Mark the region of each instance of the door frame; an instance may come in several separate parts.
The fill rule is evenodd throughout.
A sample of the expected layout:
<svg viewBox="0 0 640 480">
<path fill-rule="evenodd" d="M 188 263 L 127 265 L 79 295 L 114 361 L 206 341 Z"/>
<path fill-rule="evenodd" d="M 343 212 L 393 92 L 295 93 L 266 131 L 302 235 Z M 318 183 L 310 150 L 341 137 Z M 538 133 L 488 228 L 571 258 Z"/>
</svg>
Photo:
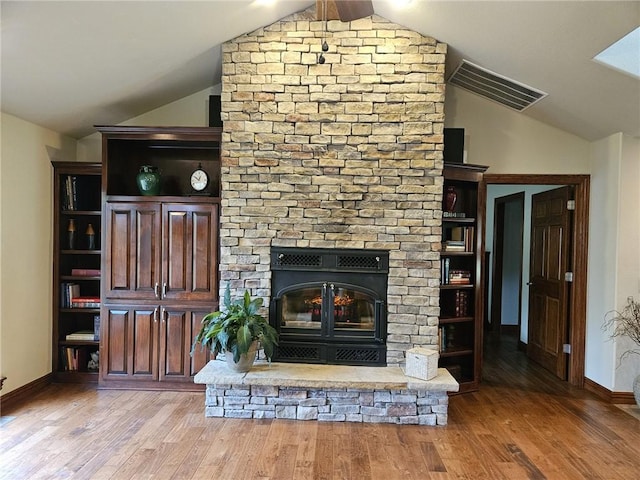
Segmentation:
<svg viewBox="0 0 640 480">
<path fill-rule="evenodd" d="M 521 192 L 495 198 L 494 203 L 493 263 L 491 272 L 492 284 L 491 307 L 491 329 L 499 333 L 503 332 L 502 320 L 503 266 L 505 226 L 505 208 L 507 203 L 515 203 L 519 205 L 523 217 L 525 194 Z M 520 344 L 519 338 L 521 325 L 522 293 L 523 248 L 521 248 L 519 254 L 519 274 L 518 297 L 518 316 L 517 320 L 518 336 L 518 344 Z M 519 232 L 521 244 L 523 243 L 524 219 L 519 226 Z M 497 318 L 498 323 L 494 322 Z"/>
<path fill-rule="evenodd" d="M 590 175 L 554 174 L 495 174 L 485 173 L 483 178 L 485 199 L 486 203 L 486 185 L 491 184 L 551 185 L 573 185 L 575 189 L 575 198 L 574 225 L 572 236 L 571 264 L 573 268 L 573 281 L 569 304 L 569 340 L 571 348 L 568 365 L 568 383 L 581 389 L 584 385 L 587 291 L 588 241 L 590 181 Z"/>
</svg>

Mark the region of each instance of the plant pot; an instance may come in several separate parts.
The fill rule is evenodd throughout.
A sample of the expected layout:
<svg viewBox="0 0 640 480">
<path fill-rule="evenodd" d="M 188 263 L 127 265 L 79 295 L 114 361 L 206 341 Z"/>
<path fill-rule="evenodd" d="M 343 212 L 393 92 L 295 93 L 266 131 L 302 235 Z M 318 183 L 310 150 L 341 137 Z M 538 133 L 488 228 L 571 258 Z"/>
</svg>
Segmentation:
<svg viewBox="0 0 640 480">
<path fill-rule="evenodd" d="M 639 408 L 640 406 L 640 375 L 637 375 L 635 379 L 633 385 L 633 391 L 636 403 Z"/>
<path fill-rule="evenodd" d="M 236 373 L 245 373 L 249 371 L 252 367 L 256 357 L 258 341 L 254 341 L 250 346 L 249 350 L 246 354 L 242 354 L 238 362 L 234 362 L 233 353 L 229 351 L 225 351 L 225 356 L 227 367 L 230 370 Z"/>
</svg>

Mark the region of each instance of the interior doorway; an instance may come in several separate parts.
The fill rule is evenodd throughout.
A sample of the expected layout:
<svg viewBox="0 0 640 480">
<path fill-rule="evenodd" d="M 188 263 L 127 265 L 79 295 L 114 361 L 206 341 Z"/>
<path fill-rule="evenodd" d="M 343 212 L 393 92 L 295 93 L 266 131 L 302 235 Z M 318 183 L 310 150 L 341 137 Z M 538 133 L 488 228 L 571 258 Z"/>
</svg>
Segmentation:
<svg viewBox="0 0 640 480">
<path fill-rule="evenodd" d="M 588 246 L 589 176 L 585 175 L 507 175 L 486 173 L 484 177 L 485 186 L 498 185 L 505 186 L 509 185 L 525 187 L 529 186 L 548 187 L 567 185 L 573 187 L 575 200 L 574 223 L 571 235 L 571 247 L 568 254 L 574 281 L 568 286 L 571 293 L 568 297 L 567 318 L 567 337 L 569 353 L 565 354 L 567 358 L 567 373 L 566 378 L 569 384 L 582 387 L 584 383 L 584 376 L 586 321 L 587 251 Z M 521 285 L 519 293 L 520 313 L 528 304 L 528 296 L 521 293 L 528 293 L 528 285 Z M 519 345 L 526 347 L 528 338 L 521 321 Z M 525 253 L 521 264 L 526 265 L 529 260 L 528 246 L 525 238 L 522 249 Z M 492 223 L 488 224 L 485 232 L 491 232 L 494 227 L 492 219 L 488 218 Z M 495 249 L 493 239 L 484 243 Z M 493 301 L 490 309 L 492 321 L 495 307 Z M 497 293 L 492 290 L 489 297 L 493 300 Z M 491 278 L 491 272 L 487 272 L 486 278 Z M 494 251 L 493 265 L 496 261 L 496 256 Z M 504 281 L 498 287 L 504 289 Z M 524 218 L 524 223 L 531 220 Z"/>
<path fill-rule="evenodd" d="M 504 333 L 519 335 L 521 327 L 522 278 L 523 264 L 524 207 L 525 197 L 524 191 L 499 197 L 494 199 L 493 244 L 492 250 L 493 254 L 492 272 L 488 272 L 491 277 L 491 285 L 490 318 L 488 324 L 489 329 L 499 334 Z"/>
</svg>

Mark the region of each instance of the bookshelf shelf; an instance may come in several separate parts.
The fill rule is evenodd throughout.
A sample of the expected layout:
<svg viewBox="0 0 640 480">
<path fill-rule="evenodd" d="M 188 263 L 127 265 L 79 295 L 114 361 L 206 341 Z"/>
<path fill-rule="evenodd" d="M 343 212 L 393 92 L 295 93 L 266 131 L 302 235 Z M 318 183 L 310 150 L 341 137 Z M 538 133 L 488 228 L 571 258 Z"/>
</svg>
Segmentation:
<svg viewBox="0 0 640 480">
<path fill-rule="evenodd" d="M 470 347 L 465 348 L 461 347 L 455 347 L 453 348 L 447 348 L 440 353 L 440 357 L 446 358 L 474 355 L 474 349 Z"/>
<path fill-rule="evenodd" d="M 83 296 L 95 298 L 100 296 L 100 275 L 102 254 L 99 244 L 102 212 L 101 171 L 102 167 L 100 163 L 56 162 L 52 163 L 54 171 L 54 247 L 53 312 L 52 365 L 55 381 L 74 383 L 98 383 L 97 369 L 89 371 L 89 362 L 91 354 L 99 351 L 99 340 L 66 340 L 67 335 L 81 331 L 94 331 L 94 326 L 99 325 L 100 308 L 71 308 L 71 297 Z M 91 275 L 73 275 L 80 271 L 91 272 Z"/>
<path fill-rule="evenodd" d="M 91 314 L 99 314 L 101 309 L 97 308 L 93 309 L 79 308 L 75 307 L 77 308 L 61 308 L 59 309 L 60 313 L 84 314 L 90 313 Z"/>
<path fill-rule="evenodd" d="M 440 324 L 461 323 L 468 322 L 472 322 L 476 319 L 473 317 L 465 316 L 463 317 L 441 317 L 440 320 Z"/>
<path fill-rule="evenodd" d="M 60 347 L 61 346 L 99 346 L 99 341 L 79 340 L 64 340 L 59 342 Z"/>
<path fill-rule="evenodd" d="M 60 212 L 62 215 L 71 216 L 101 216 L 101 211 L 97 210 L 63 210 Z"/>
<path fill-rule="evenodd" d="M 81 281 L 100 281 L 100 277 L 98 276 L 69 276 L 65 275 L 60 277 L 62 279 L 60 280 Z"/>
<path fill-rule="evenodd" d="M 465 224 L 474 225 L 476 222 L 476 218 L 472 217 L 456 218 L 447 217 L 443 217 L 443 223 L 461 224 Z"/>
<path fill-rule="evenodd" d="M 96 249 L 78 249 L 70 250 L 66 249 L 68 250 L 60 250 L 60 254 L 65 255 L 95 255 L 99 256 L 101 255 L 101 251 Z"/>
</svg>

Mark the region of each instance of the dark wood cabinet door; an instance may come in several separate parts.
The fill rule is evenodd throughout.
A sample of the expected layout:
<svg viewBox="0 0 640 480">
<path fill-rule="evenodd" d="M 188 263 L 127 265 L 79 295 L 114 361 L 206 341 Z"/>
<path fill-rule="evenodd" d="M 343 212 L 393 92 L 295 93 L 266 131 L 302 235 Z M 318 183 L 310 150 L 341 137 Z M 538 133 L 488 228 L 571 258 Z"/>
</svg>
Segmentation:
<svg viewBox="0 0 640 480">
<path fill-rule="evenodd" d="M 163 204 L 162 209 L 163 226 L 162 285 L 162 300 L 213 302 L 217 297 L 217 284 L 218 204 L 193 204 L 185 203 L 183 204 Z"/>
<path fill-rule="evenodd" d="M 102 380 L 158 380 L 157 337 L 158 309 L 154 307 L 112 306 L 104 306 L 100 315 L 102 319 L 100 366 Z"/>
<path fill-rule="evenodd" d="M 159 204 L 146 202 L 135 203 L 119 202 L 107 202 L 105 214 L 105 234 L 104 297 L 108 299 L 143 299 L 150 300 L 159 299 L 161 283 L 160 274 L 160 229 L 161 221 Z"/>
<path fill-rule="evenodd" d="M 161 307 L 160 322 L 160 336 L 159 377 L 160 381 L 187 382 L 193 382 L 192 378 L 210 359 L 209 351 L 201 351 L 199 347 L 195 349 L 193 358 L 190 354 L 192 343 L 199 330 L 202 317 L 208 313 L 211 309 L 197 310 L 176 308 L 172 307 Z"/>
</svg>

